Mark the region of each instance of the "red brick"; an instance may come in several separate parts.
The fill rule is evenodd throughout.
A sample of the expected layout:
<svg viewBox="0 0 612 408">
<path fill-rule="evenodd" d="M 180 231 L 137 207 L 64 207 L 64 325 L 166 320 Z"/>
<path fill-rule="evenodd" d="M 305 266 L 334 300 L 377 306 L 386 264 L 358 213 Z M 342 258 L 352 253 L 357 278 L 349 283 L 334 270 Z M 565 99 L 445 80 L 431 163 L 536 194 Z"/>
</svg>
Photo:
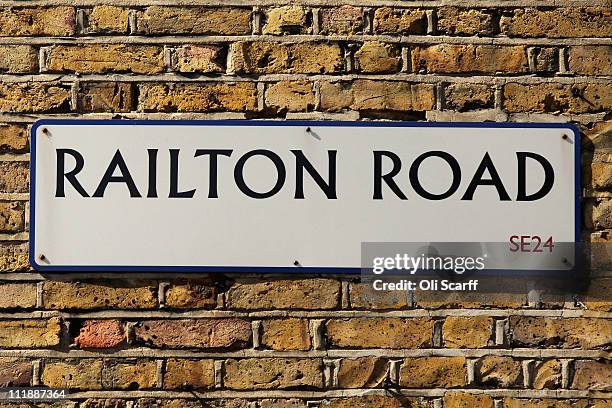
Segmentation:
<svg viewBox="0 0 612 408">
<path fill-rule="evenodd" d="M 33 367 L 30 361 L 14 358 L 0 357 L 0 387 L 6 388 L 7 387 L 26 387 L 32 385 Z"/>
<path fill-rule="evenodd" d="M 79 335 L 75 339 L 75 344 L 82 348 L 112 348 L 121 345 L 125 339 L 124 329 L 122 323 L 116 320 L 101 320 L 97 321 L 86 321 L 82 328 L 81 326 Z"/>
<path fill-rule="evenodd" d="M 140 323 L 135 329 L 135 337 L 137 342 L 146 344 L 155 347 L 184 348 L 243 348 L 250 343 L 252 335 L 250 322 L 239 319 L 230 318 L 230 319 L 153 320 Z"/>
</svg>

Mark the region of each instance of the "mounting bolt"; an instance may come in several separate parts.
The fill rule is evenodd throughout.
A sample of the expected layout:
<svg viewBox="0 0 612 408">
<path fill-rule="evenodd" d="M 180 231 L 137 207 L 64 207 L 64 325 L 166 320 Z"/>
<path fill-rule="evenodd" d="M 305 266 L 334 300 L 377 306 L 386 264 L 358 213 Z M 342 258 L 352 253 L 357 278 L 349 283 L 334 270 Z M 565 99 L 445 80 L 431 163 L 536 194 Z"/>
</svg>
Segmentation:
<svg viewBox="0 0 612 408">
<path fill-rule="evenodd" d="M 50 132 L 48 130 L 45 126 L 45 128 L 42 128 L 42 133 L 46 135 Z"/>
<path fill-rule="evenodd" d="M 41 261 L 45 261 L 47 259 L 45 255 L 44 254 L 40 254 L 38 257 L 39 260 Z"/>
<path fill-rule="evenodd" d="M 569 136 L 567 134 L 563 134 L 562 137 L 563 140 L 567 140 Z"/>
<path fill-rule="evenodd" d="M 295 266 L 300 266 L 300 264 L 298 260 L 295 260 L 293 264 Z"/>
<path fill-rule="evenodd" d="M 307 127 L 306 130 L 306 132 L 311 132 L 311 128 L 309 127 Z"/>
</svg>

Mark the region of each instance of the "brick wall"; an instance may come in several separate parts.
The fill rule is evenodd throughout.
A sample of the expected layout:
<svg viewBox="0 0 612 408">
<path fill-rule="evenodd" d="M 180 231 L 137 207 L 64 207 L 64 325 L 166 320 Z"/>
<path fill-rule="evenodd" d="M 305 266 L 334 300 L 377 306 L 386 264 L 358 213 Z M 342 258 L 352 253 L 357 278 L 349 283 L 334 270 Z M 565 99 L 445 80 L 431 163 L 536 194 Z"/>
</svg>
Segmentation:
<svg viewBox="0 0 612 408">
<path fill-rule="evenodd" d="M 612 273 L 599 272 L 587 292 L 558 302 L 531 292 L 512 298 L 382 298 L 352 277 L 211 275 L 135 274 L 83 274 L 39 275 L 28 266 L 28 127 L 38 117 L 227 119 L 260 118 L 360 120 L 572 121 L 584 131 L 584 238 L 600 242 L 612 240 L 612 3 L 608 0 L 468 0 L 453 8 L 450 1 L 341 0 L 299 0 L 289 7 L 275 0 L 115 0 L 53 0 L 0 1 L 0 387 L 37 385 L 71 388 L 71 400 L 52 407 L 183 407 L 320 408 L 369 407 L 601 408 L 612 406 L 612 302 Z"/>
</svg>

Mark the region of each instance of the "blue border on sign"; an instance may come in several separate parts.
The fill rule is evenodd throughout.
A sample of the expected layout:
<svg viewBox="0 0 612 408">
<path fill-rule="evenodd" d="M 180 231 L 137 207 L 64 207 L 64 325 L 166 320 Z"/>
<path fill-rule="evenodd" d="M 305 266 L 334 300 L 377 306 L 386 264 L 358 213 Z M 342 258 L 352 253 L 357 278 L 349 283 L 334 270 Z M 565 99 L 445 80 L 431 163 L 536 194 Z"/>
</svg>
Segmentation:
<svg viewBox="0 0 612 408">
<path fill-rule="evenodd" d="M 580 131 L 575 125 L 566 123 L 470 122 L 371 122 L 345 121 L 259 120 L 149 120 L 114 119 L 105 120 L 93 119 L 39 119 L 32 125 L 30 143 L 30 217 L 29 240 L 29 261 L 35 270 L 42 272 L 160 272 L 193 273 L 197 272 L 240 273 L 297 273 L 356 274 L 361 273 L 362 268 L 344 267 L 304 267 L 300 266 L 280 267 L 195 266 L 124 266 L 120 265 L 102 266 L 68 266 L 39 264 L 36 257 L 35 238 L 36 221 L 35 217 L 36 147 L 36 131 L 42 125 L 119 125 L 174 126 L 178 125 L 201 126 L 288 126 L 317 127 L 431 127 L 464 128 L 551 128 L 571 130 L 574 134 L 575 172 L 575 243 L 580 242 L 581 217 L 581 142 Z"/>
</svg>

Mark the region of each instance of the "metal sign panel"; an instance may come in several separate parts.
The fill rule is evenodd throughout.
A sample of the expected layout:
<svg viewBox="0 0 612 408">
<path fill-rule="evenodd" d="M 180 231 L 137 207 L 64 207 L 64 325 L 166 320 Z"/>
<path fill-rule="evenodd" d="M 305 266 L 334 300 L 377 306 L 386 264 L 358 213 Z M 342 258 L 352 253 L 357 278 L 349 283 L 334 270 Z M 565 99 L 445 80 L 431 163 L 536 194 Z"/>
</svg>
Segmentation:
<svg viewBox="0 0 612 408">
<path fill-rule="evenodd" d="M 572 125 L 560 124 L 340 122 L 40 120 L 33 126 L 31 144 L 31 264 L 40 271 L 148 271 L 347 272 L 360 270 L 362 242 L 508 242 L 512 236 L 536 236 L 560 242 L 576 242 L 579 230 L 579 133 Z"/>
</svg>

